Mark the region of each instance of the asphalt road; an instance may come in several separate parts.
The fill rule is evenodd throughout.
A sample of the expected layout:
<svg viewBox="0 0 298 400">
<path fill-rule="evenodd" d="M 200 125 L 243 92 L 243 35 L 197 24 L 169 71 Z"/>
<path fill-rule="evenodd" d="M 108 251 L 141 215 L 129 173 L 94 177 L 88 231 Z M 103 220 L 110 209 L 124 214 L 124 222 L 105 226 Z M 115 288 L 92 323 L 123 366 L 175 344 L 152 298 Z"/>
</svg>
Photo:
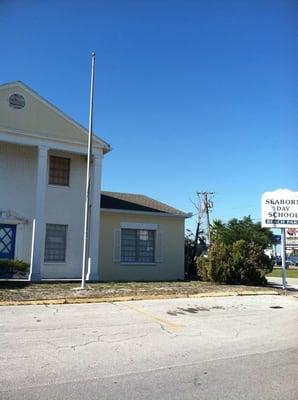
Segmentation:
<svg viewBox="0 0 298 400">
<path fill-rule="evenodd" d="M 199 399 L 298 400 L 298 299 L 293 296 L 253 296 L 245 297 L 190 299 L 75 305 L 0 307 L 1 346 L 0 361 L 0 400 L 37 399 L 104 399 Z"/>
</svg>

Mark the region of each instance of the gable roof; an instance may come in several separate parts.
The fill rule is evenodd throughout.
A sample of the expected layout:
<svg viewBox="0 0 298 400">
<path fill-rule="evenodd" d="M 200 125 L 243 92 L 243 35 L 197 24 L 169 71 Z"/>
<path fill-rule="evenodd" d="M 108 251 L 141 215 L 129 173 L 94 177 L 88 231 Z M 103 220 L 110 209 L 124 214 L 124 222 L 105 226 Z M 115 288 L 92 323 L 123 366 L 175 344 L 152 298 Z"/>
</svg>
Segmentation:
<svg viewBox="0 0 298 400">
<path fill-rule="evenodd" d="M 131 211 L 135 211 L 156 213 L 160 213 L 171 216 L 176 216 L 186 218 L 190 217 L 193 214 L 189 213 L 186 213 L 161 202 L 144 195 L 139 194 L 125 193 L 116 192 L 102 191 L 101 194 L 101 208 L 104 209 L 122 210 Z"/>
<path fill-rule="evenodd" d="M 61 118 L 67 123 L 75 127 L 78 131 L 82 133 L 82 138 L 87 141 L 88 130 L 79 123 L 66 114 L 57 107 L 51 103 L 28 86 L 20 80 L 11 82 L 0 85 L 0 90 L 6 89 L 10 89 L 15 87 L 20 88 L 25 92 L 26 92 L 45 106 Z M 111 146 L 105 141 L 94 134 L 93 137 L 94 142 L 103 148 L 103 152 L 106 153 L 111 150 Z"/>
</svg>

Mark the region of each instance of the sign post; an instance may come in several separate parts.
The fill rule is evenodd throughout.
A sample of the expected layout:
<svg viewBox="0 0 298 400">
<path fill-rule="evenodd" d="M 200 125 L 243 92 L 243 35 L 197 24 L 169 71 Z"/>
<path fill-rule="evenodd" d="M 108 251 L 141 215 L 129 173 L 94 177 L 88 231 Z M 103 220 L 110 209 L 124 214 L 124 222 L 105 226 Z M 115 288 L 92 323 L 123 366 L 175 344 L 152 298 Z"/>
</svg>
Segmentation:
<svg viewBox="0 0 298 400">
<path fill-rule="evenodd" d="M 286 289 L 286 235 L 285 228 L 298 228 L 298 193 L 287 189 L 279 189 L 273 192 L 267 192 L 262 195 L 262 227 L 275 228 L 281 229 L 281 244 L 282 266 L 282 283 L 283 289 Z"/>
<path fill-rule="evenodd" d="M 286 278 L 286 241 L 285 228 L 281 228 L 281 249 L 282 267 L 282 285 L 283 289 L 286 289 L 286 283 L 287 285 Z"/>
<path fill-rule="evenodd" d="M 274 251 L 273 254 L 274 258 L 276 261 L 277 263 L 277 245 L 281 245 L 281 235 L 278 235 L 274 234 L 273 237 L 273 247 Z"/>
</svg>

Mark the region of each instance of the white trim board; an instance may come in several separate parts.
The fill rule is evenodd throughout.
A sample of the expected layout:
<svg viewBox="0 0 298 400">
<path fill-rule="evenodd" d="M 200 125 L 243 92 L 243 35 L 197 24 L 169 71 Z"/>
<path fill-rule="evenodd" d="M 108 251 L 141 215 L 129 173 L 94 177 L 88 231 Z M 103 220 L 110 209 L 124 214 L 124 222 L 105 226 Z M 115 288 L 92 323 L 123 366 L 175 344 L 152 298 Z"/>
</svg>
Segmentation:
<svg viewBox="0 0 298 400">
<path fill-rule="evenodd" d="M 31 137 L 23 134 L 9 133 L 1 131 L 1 126 L 0 128 L 0 142 L 4 142 L 19 145 L 30 146 L 35 147 L 42 146 L 46 146 L 50 150 L 57 150 L 61 151 L 86 155 L 87 153 L 87 147 L 81 144 L 74 144 L 63 142 L 59 142 L 55 140 L 51 141 L 50 139 L 41 138 L 35 136 Z M 102 152 L 102 148 L 94 148 L 94 153 Z"/>
<path fill-rule="evenodd" d="M 27 130 L 13 129 L 8 127 L 0 126 L 0 134 L 13 134 L 23 138 L 26 137 L 37 139 L 44 141 L 48 141 L 52 143 L 60 143 L 70 145 L 76 145 L 80 146 L 85 149 L 86 153 L 87 151 L 87 145 L 82 142 L 74 140 L 67 140 L 59 138 L 55 138 L 45 137 L 41 134 L 32 132 Z M 93 148 L 99 149 L 103 149 L 103 147 L 95 144 Z"/>
<path fill-rule="evenodd" d="M 157 224 L 141 223 L 135 223 L 125 222 L 121 222 L 119 226 L 123 229 L 130 229 L 147 230 L 157 230 L 158 226 Z"/>
</svg>

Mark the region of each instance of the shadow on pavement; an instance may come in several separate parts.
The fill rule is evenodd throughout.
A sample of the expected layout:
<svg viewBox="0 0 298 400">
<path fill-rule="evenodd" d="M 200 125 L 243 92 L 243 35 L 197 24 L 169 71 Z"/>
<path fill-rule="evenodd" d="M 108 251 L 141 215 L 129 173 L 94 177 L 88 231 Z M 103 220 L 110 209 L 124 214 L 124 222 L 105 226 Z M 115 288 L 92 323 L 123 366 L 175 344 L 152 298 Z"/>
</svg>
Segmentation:
<svg viewBox="0 0 298 400">
<path fill-rule="evenodd" d="M 271 287 L 276 289 L 280 289 L 283 290 L 282 284 L 281 283 L 271 282 L 270 281 L 267 283 L 267 287 Z M 298 292 L 298 287 L 294 286 L 289 283 L 287 283 L 287 286 L 285 290 L 292 292 Z"/>
</svg>

